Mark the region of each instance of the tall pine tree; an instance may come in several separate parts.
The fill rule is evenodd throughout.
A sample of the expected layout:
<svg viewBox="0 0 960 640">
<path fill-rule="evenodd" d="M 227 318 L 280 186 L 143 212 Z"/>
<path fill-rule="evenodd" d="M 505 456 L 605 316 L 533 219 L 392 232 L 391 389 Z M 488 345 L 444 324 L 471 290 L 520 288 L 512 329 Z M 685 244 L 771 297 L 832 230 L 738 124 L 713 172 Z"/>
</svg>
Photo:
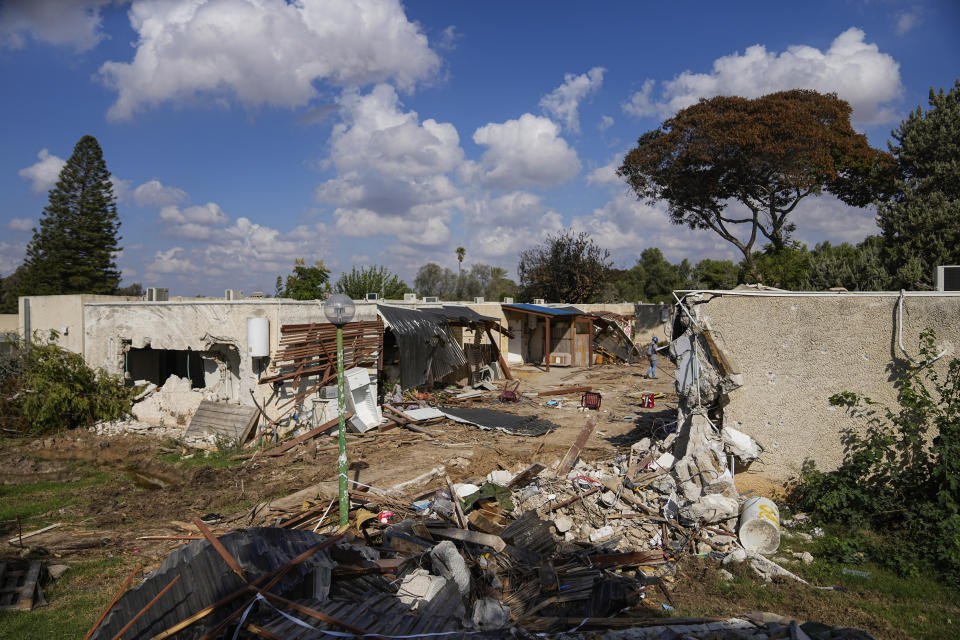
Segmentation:
<svg viewBox="0 0 960 640">
<path fill-rule="evenodd" d="M 937 265 L 960 264 L 960 79 L 949 92 L 930 90 L 928 111 L 917 107 L 892 135 L 897 144 L 890 146 L 898 167 L 897 191 L 892 200 L 878 205 L 878 223 L 883 232 L 885 261 L 897 287 L 932 289 L 933 271 Z"/>
<path fill-rule="evenodd" d="M 100 145 L 93 136 L 85 135 L 77 143 L 71 156 L 60 173 L 58 182 L 49 194 L 49 202 L 27 248 L 24 272 L 18 289 L 20 295 L 49 295 L 82 293 L 111 294 L 116 291 L 121 278 L 114 257 L 119 250 L 119 220 L 116 210 L 116 199 Z"/>
</svg>

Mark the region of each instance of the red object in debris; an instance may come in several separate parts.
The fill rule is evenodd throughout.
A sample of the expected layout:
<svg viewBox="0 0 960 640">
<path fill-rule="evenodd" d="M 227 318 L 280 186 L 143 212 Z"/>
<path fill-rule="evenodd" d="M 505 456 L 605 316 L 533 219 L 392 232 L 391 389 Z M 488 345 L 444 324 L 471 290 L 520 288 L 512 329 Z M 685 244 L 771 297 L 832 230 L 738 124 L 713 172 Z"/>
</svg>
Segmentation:
<svg viewBox="0 0 960 640">
<path fill-rule="evenodd" d="M 643 393 L 640 397 L 640 408 L 655 408 L 655 402 L 654 393 Z"/>
<path fill-rule="evenodd" d="M 521 381 L 517 380 L 515 381 L 511 381 L 505 382 L 503 390 L 499 397 L 500 402 L 504 402 L 509 401 L 518 403 L 520 400 L 520 395 L 518 389 Z"/>
<path fill-rule="evenodd" d="M 381 511 L 378 515 L 378 522 L 381 524 L 391 524 L 395 514 L 391 511 Z"/>
<path fill-rule="evenodd" d="M 584 394 L 581 400 L 581 406 L 590 409 L 599 410 L 602 398 L 600 393 L 591 391 Z"/>
</svg>

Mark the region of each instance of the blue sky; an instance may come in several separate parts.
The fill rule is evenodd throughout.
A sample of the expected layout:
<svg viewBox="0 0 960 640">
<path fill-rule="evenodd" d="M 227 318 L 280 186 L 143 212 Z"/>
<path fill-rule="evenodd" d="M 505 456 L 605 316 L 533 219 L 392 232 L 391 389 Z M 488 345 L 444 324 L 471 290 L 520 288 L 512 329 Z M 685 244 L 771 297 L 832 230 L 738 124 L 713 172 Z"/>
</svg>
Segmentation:
<svg viewBox="0 0 960 640">
<path fill-rule="evenodd" d="M 119 196 L 124 281 L 169 287 L 173 295 L 221 295 L 225 288 L 272 291 L 276 275 L 289 273 L 295 257 L 325 261 L 335 277 L 355 264 L 384 264 L 411 282 L 418 267 L 432 260 L 456 269 L 455 247 L 467 248 L 465 266 L 480 261 L 516 270 L 518 252 L 566 226 L 585 231 L 610 250 L 617 266 L 630 267 L 645 247 L 659 246 L 670 260 L 739 257 L 719 237 L 669 225 L 663 205 L 638 202 L 612 172 L 639 135 L 698 98 L 734 94 L 749 97 L 799 87 L 836 92 L 853 106 L 853 123 L 875 146 L 885 148 L 891 129 L 926 99 L 930 87 L 950 87 L 960 74 L 960 2 L 943 1 L 847 0 L 799 3 L 741 2 L 397 2 L 393 0 L 6 0 L 0 3 L 0 140 L 0 274 L 7 275 L 19 264 L 61 166 L 82 134 L 98 137 Z M 857 241 L 876 231 L 872 209 L 850 209 L 829 196 L 808 200 L 793 214 L 801 241 Z"/>
</svg>

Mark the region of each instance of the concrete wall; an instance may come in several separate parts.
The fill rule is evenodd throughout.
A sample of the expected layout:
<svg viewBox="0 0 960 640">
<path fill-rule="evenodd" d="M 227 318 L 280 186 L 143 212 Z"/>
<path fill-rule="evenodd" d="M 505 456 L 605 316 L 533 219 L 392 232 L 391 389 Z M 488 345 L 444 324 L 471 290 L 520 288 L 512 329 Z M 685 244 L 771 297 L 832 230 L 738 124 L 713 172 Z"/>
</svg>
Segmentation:
<svg viewBox="0 0 960 640">
<path fill-rule="evenodd" d="M 18 314 L 0 314 L 0 334 L 9 333 L 18 333 L 18 322 L 19 318 Z"/>
<path fill-rule="evenodd" d="M 897 293 L 801 294 L 737 294 L 729 291 L 701 294 L 706 303 L 693 307 L 742 374 L 743 386 L 731 393 L 724 411 L 724 423 L 752 435 L 766 450 L 753 471 L 758 471 L 771 481 L 781 482 L 798 473 L 805 458 L 814 460 L 820 469 L 833 469 L 843 460 L 841 433 L 855 423 L 843 410 L 829 406 L 828 397 L 843 390 L 867 395 L 882 406 L 896 406 L 895 377 L 909 365 L 897 346 Z M 927 327 L 935 329 L 939 348 L 947 348 L 947 355 L 934 365 L 944 369 L 949 358 L 960 356 L 960 294 L 915 292 L 906 293 L 903 311 L 902 342 L 908 353 L 917 358 L 919 333 Z"/>
<path fill-rule="evenodd" d="M 240 356 L 236 384 L 229 391 L 232 400 L 251 405 L 250 390 L 254 391 L 258 401 L 273 405 L 289 396 L 288 385 L 284 385 L 283 397 L 275 397 L 271 385 L 257 385 L 261 364 L 247 355 L 246 322 L 248 318 L 266 317 L 269 322 L 271 356 L 277 353 L 280 325 L 325 322 L 321 305 L 314 301 L 307 302 L 263 299 L 254 301 L 222 301 L 107 303 L 85 304 L 84 315 L 86 328 L 84 357 L 89 365 L 104 368 L 109 372 L 119 374 L 124 371 L 123 351 L 125 343 L 134 348 L 205 351 L 226 349 Z M 357 303 L 356 321 L 368 321 L 377 319 L 375 304 Z"/>
<path fill-rule="evenodd" d="M 29 332 L 32 336 L 38 331 L 40 336 L 46 338 L 51 330 L 58 332 L 60 336 L 57 340 L 57 344 L 67 350 L 80 354 L 84 353 L 84 317 L 83 308 L 86 303 L 105 301 L 119 301 L 138 300 L 138 298 L 131 297 L 74 294 L 70 295 L 19 297 L 18 332 L 22 337 L 26 337 L 26 325 L 29 321 Z"/>
</svg>

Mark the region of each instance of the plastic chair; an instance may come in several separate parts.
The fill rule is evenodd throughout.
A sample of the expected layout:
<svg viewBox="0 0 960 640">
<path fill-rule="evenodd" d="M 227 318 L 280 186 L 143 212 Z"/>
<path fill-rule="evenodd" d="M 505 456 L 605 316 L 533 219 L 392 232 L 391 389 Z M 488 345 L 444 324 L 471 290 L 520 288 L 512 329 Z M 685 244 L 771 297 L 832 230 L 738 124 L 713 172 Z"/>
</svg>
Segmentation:
<svg viewBox="0 0 960 640">
<path fill-rule="evenodd" d="M 504 387 L 502 392 L 499 396 L 499 400 L 502 402 L 513 402 L 518 403 L 520 400 L 520 395 L 518 391 L 520 380 L 513 381 L 508 381 L 504 383 Z"/>
</svg>

